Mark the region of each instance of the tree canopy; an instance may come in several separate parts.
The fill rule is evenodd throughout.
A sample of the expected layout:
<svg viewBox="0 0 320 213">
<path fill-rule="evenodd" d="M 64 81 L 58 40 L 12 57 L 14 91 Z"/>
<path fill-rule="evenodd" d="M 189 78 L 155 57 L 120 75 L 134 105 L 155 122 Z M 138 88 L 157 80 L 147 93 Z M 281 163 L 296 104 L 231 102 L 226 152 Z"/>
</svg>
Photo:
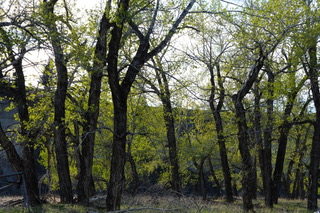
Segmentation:
<svg viewBox="0 0 320 213">
<path fill-rule="evenodd" d="M 307 209 L 314 210 L 318 209 L 320 134 L 319 41 L 320 24 L 319 1 L 289 0 L 222 1 L 170 0 L 106 0 L 98 7 L 88 10 L 79 7 L 77 1 L 55 0 L 1 0 L 0 12 L 0 88 L 13 103 L 7 110 L 17 108 L 16 123 L 8 129 L 1 127 L 0 143 L 15 171 L 25 172 L 28 193 L 32 205 L 39 205 L 42 199 L 38 188 L 38 182 L 47 185 L 49 191 L 58 191 L 62 202 L 88 204 L 90 198 L 100 191 L 107 191 L 106 207 L 109 211 L 120 210 L 122 192 L 127 191 L 134 195 L 155 184 L 172 190 L 176 195 L 187 194 L 223 197 L 231 203 L 239 192 L 243 199 L 243 211 L 249 212 L 254 210 L 253 200 L 260 192 L 264 197 L 265 205 L 271 208 L 278 202 L 279 197 L 307 199 Z M 37 165 L 45 167 L 45 173 L 38 172 Z"/>
</svg>

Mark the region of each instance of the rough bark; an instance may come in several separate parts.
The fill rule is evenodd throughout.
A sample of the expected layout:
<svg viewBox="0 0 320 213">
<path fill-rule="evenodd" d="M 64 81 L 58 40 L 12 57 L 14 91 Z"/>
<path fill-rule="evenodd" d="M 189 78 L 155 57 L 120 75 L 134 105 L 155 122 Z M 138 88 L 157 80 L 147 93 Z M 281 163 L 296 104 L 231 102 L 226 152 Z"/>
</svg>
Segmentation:
<svg viewBox="0 0 320 213">
<path fill-rule="evenodd" d="M 219 151 L 223 173 L 226 197 L 226 201 L 229 202 L 233 202 L 234 198 L 233 199 L 232 184 L 232 180 L 228 161 L 226 145 L 225 146 L 225 141 L 223 125 L 223 121 L 220 113 L 224 103 L 225 94 L 225 90 L 223 84 L 223 82 L 220 71 L 220 67 L 218 63 L 215 66 L 216 68 L 218 80 L 218 84 L 219 88 L 216 86 L 214 70 L 213 66 L 211 65 L 208 66 L 210 74 L 211 90 L 209 101 L 210 108 L 214 116 L 216 130 L 218 139 Z M 217 105 L 215 105 L 215 95 L 217 91 L 215 90 L 219 89 L 219 100 Z"/>
<path fill-rule="evenodd" d="M 263 176 L 265 177 L 264 181 L 265 189 L 264 187 L 265 197 L 265 205 L 271 208 L 273 207 L 272 192 L 271 188 L 272 186 L 272 149 L 271 151 L 272 145 L 273 119 L 274 89 L 273 91 L 274 83 L 274 74 L 269 69 L 267 73 L 268 77 L 268 88 L 267 109 L 267 122 L 266 127 L 264 131 L 264 153 L 263 151 L 264 157 L 263 155 L 264 161 L 264 167 Z"/>
<path fill-rule="evenodd" d="M 8 138 L 0 125 L 0 142 L 1 146 L 5 151 L 9 161 L 17 172 L 23 171 L 23 165 L 22 161 L 13 144 Z"/>
<path fill-rule="evenodd" d="M 54 140 L 56 155 L 58 178 L 59 176 L 59 182 L 60 194 L 61 202 L 66 203 L 71 203 L 73 200 L 71 179 L 70 176 L 68 155 L 66 138 L 65 127 L 65 102 L 67 93 L 68 81 L 68 71 L 66 65 L 66 60 L 63 51 L 61 40 L 59 37 L 59 32 L 56 25 L 56 17 L 54 13 L 54 7 L 58 0 L 52 0 L 48 2 L 44 0 L 47 15 L 46 22 L 51 43 L 55 59 L 55 64 L 57 72 L 57 86 L 54 99 Z"/>
<path fill-rule="evenodd" d="M 254 99 L 254 121 L 255 125 L 254 126 L 254 138 L 258 152 L 258 160 L 261 172 L 263 187 L 263 193 L 265 196 L 265 188 L 267 187 L 265 181 L 264 164 L 264 148 L 262 134 L 262 129 L 261 122 L 262 116 L 260 104 L 261 104 L 261 99 L 262 93 L 260 90 L 259 86 L 259 82 L 256 82 L 254 88 L 253 87 Z"/>
<path fill-rule="evenodd" d="M 29 197 L 29 201 L 32 206 L 40 205 L 41 203 L 39 195 L 38 183 L 37 174 L 35 167 L 36 161 L 36 157 L 34 151 L 34 133 L 30 132 L 30 130 L 27 130 L 25 125 L 29 120 L 29 114 L 27 102 L 25 83 L 24 75 L 22 65 L 22 57 L 14 65 L 17 77 L 16 82 L 16 87 L 17 93 L 15 100 L 17 104 L 19 117 L 20 121 L 21 133 L 24 136 L 25 140 L 23 144 L 22 159 L 23 167 L 23 171 L 25 175 L 27 192 Z"/>
<path fill-rule="evenodd" d="M 95 134 L 97 127 L 100 105 L 101 84 L 103 73 L 103 69 L 106 64 L 107 40 L 107 35 L 110 25 L 105 12 L 101 19 L 99 33 L 95 49 L 95 55 L 94 59 L 93 68 L 89 71 L 91 79 L 90 84 L 89 96 L 88 103 L 88 109 L 86 113 L 85 118 L 86 122 L 83 128 L 84 134 L 83 132 L 80 160 L 80 171 L 78 183 L 77 188 L 78 197 L 78 201 L 84 203 L 88 203 L 90 198 L 95 192 L 94 182 L 92 176 L 92 171 L 94 150 L 95 138 Z"/>
<path fill-rule="evenodd" d="M 171 188 L 177 192 L 181 192 L 181 184 L 179 170 L 179 166 L 177 150 L 177 146 L 175 132 L 175 128 L 173 114 L 170 98 L 169 91 L 167 91 L 167 96 L 162 98 L 163 107 L 165 124 L 166 128 L 166 132 L 168 143 L 169 154 L 169 158 L 171 170 Z"/>
<path fill-rule="evenodd" d="M 111 31 L 111 38 L 108 47 L 107 64 L 108 80 L 112 94 L 113 105 L 114 109 L 114 126 L 111 163 L 110 176 L 107 192 L 106 206 L 108 211 L 120 210 L 121 198 L 124 182 L 124 168 L 125 164 L 126 150 L 127 118 L 127 102 L 128 92 L 124 91 L 125 89 L 129 89 L 131 88 L 122 88 L 119 81 L 118 64 L 118 56 L 120 47 L 120 43 L 122 35 L 123 25 L 124 20 L 115 25 Z M 119 7 L 126 11 L 128 11 L 129 1 L 120 1 Z"/>
<path fill-rule="evenodd" d="M 12 43 L 4 30 L 0 28 L 3 38 L 7 45 L 6 45 L 9 57 L 9 60 L 12 64 L 16 73 L 15 87 L 11 87 L 11 91 L 13 91 L 13 96 L 18 110 L 18 114 L 20 123 L 20 133 L 23 137 L 25 141 L 22 141 L 22 158 L 18 155 L 13 144 L 6 136 L 1 129 L 1 143 L 7 154 L 9 160 L 13 165 L 16 170 L 24 172 L 25 177 L 26 181 L 26 187 L 29 200 L 31 206 L 41 205 L 39 194 L 38 185 L 37 174 L 35 169 L 36 157 L 34 153 L 34 135 L 31 131 L 26 128 L 26 126 L 29 121 L 29 114 L 27 100 L 27 94 L 25 84 L 25 80 L 23 70 L 23 64 L 22 64 L 24 56 L 27 52 L 25 46 L 23 45 L 19 54 L 16 58 L 12 45 Z"/>
<path fill-rule="evenodd" d="M 114 110 L 114 132 L 112 150 L 111 169 L 110 173 L 111 173 L 109 182 L 108 186 L 107 197 L 106 203 L 108 211 L 119 210 L 121 202 L 121 197 L 123 189 L 125 176 L 124 175 L 124 170 L 126 151 L 125 147 L 126 147 L 127 119 L 127 105 L 126 101 L 127 99 L 120 94 L 116 96 L 120 98 L 113 98 Z"/>
<path fill-rule="evenodd" d="M 272 195 L 273 203 L 277 204 L 278 202 L 279 193 L 279 189 L 283 172 L 283 166 L 285 158 L 289 132 L 292 127 L 292 123 L 289 122 L 289 117 L 291 114 L 296 96 L 305 81 L 306 80 L 301 80 L 299 84 L 293 89 L 291 93 L 289 93 L 287 102 L 285 108 L 282 122 L 279 127 L 279 133 L 280 135 L 278 139 L 278 147 L 276 161 L 275 168 L 273 174 L 272 191 Z"/>
<path fill-rule="evenodd" d="M 144 35 L 134 23 L 126 17 L 122 16 L 129 10 L 129 0 L 122 0 L 118 2 L 117 16 L 119 20 L 115 23 L 111 32 L 111 37 L 108 46 L 107 64 L 108 80 L 111 90 L 114 109 L 114 126 L 112 150 L 111 166 L 106 203 L 107 210 L 112 211 L 120 209 L 121 198 L 124 182 L 124 168 L 126 155 L 125 151 L 127 130 L 127 98 L 133 83 L 145 62 L 159 53 L 169 42 L 177 29 L 177 28 L 195 2 L 195 0 L 191 1 L 186 8 L 180 15 L 174 23 L 165 38 L 153 49 L 149 53 L 149 42 L 156 20 L 157 8 L 146 35 Z M 118 58 L 120 47 L 120 43 L 122 36 L 123 26 L 125 21 L 128 21 L 131 26 L 138 37 L 140 41 L 138 49 L 129 66 L 125 74 L 124 78 L 120 78 L 118 67 Z"/>
<path fill-rule="evenodd" d="M 245 116 L 245 110 L 242 101 L 238 100 L 236 96 L 233 96 L 238 129 L 238 138 L 239 148 L 242 160 L 242 187 L 243 193 L 242 197 L 243 201 L 243 209 L 246 213 L 253 210 L 253 206 L 252 199 L 253 199 L 251 191 L 252 184 L 251 180 L 254 175 L 253 170 L 253 166 L 252 159 L 249 148 L 249 142 L 248 129 L 247 122 Z"/>
<path fill-rule="evenodd" d="M 307 208 L 310 210 L 317 210 L 318 206 L 317 204 L 318 188 L 319 171 L 320 149 L 320 99 L 319 80 L 317 56 L 317 37 L 313 37 L 311 41 L 311 45 L 308 51 L 309 57 L 309 71 L 307 72 L 311 85 L 311 89 L 313 97 L 314 104 L 316 111 L 316 117 L 314 123 L 314 132 L 312 142 L 309 171 L 308 199 L 308 203 Z"/>
<path fill-rule="evenodd" d="M 216 185 L 218 191 L 218 195 L 219 197 L 221 196 L 222 188 L 217 177 L 216 178 L 215 172 L 213 168 L 213 166 L 210 156 L 208 156 L 208 161 L 210 170 L 214 180 L 215 185 Z"/>
<path fill-rule="evenodd" d="M 169 151 L 169 155 L 170 171 L 171 175 L 170 182 L 172 190 L 179 192 L 181 192 L 181 183 L 179 171 L 179 165 L 177 149 L 176 134 L 175 127 L 175 123 L 173 111 L 171 103 L 171 95 L 169 85 L 166 74 L 161 62 L 157 56 L 154 62 L 155 66 L 159 69 L 155 69 L 157 81 L 159 85 L 159 90 L 153 84 L 152 86 L 155 90 L 156 93 L 159 97 L 162 103 L 164 123 L 165 123 L 166 131 L 167 143 Z"/>
<path fill-rule="evenodd" d="M 265 56 L 260 55 L 251 68 L 250 72 L 247 79 L 244 83 L 239 91 L 234 95 L 232 97 L 235 109 L 235 114 L 238 130 L 238 138 L 239 148 L 242 160 L 242 178 L 243 196 L 242 194 L 243 202 L 243 210 L 246 212 L 253 211 L 253 206 L 252 199 L 253 199 L 251 191 L 251 183 L 252 185 L 251 179 L 254 175 L 252 159 L 249 148 L 250 144 L 248 132 L 248 128 L 246 116 L 246 112 L 243 104 L 243 100 L 245 96 L 249 91 L 252 87 L 253 83 L 255 82 L 260 71 L 264 64 Z"/>
</svg>

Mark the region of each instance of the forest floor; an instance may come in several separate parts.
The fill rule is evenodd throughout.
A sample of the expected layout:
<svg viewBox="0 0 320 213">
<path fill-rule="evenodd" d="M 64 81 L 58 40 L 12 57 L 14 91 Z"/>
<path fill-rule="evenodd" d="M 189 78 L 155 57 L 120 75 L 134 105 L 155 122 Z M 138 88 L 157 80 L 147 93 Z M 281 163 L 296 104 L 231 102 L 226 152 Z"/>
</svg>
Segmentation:
<svg viewBox="0 0 320 213">
<path fill-rule="evenodd" d="M 204 200 L 200 197 L 195 197 L 185 196 L 179 197 L 170 195 L 148 194 L 140 194 L 135 196 L 125 195 L 122 202 L 121 211 L 117 211 L 117 213 L 127 212 L 140 213 L 176 212 L 187 213 L 230 213 L 242 212 L 242 202 L 241 198 L 237 198 L 233 204 L 227 203 L 222 199 L 210 199 Z M 42 207 L 30 208 L 23 207 L 21 197 L 0 197 L 0 213 L 27 213 L 31 212 L 38 213 L 42 213 L 46 212 L 51 213 L 104 213 L 108 212 L 104 208 L 105 196 L 101 195 L 92 199 L 92 205 L 91 207 L 73 204 L 59 204 L 57 198 L 52 197 L 48 199 L 49 203 L 43 205 Z M 292 200 L 280 199 L 279 204 L 275 205 L 273 209 L 265 208 L 263 199 L 254 200 L 255 211 L 258 213 L 282 213 L 286 212 L 291 213 L 311 213 L 314 211 L 306 211 L 306 200 Z"/>
</svg>

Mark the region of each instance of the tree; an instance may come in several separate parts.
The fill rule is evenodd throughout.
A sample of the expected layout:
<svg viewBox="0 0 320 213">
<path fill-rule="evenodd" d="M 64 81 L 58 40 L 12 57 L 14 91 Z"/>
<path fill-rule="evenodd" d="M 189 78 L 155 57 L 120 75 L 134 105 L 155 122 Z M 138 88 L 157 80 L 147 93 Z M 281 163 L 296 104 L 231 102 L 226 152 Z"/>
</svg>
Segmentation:
<svg viewBox="0 0 320 213">
<path fill-rule="evenodd" d="M 154 28 L 156 23 L 160 5 L 159 1 L 156 1 L 154 7 L 154 12 L 149 25 L 145 33 L 142 32 L 129 15 L 130 2 L 127 0 L 120 0 L 116 6 L 115 11 L 116 11 L 114 20 L 111 23 L 113 27 L 110 33 L 110 40 L 108 45 L 107 64 L 108 80 L 111 90 L 114 109 L 114 135 L 112 149 L 112 156 L 111 163 L 110 178 L 106 203 L 108 210 L 118 210 L 120 207 L 120 203 L 124 180 L 124 169 L 126 152 L 127 118 L 127 103 L 128 95 L 137 75 L 146 61 L 147 61 L 159 53 L 168 43 L 176 31 L 179 25 L 188 13 L 189 12 L 196 0 L 192 0 L 182 12 L 173 24 L 164 38 L 154 49 L 150 50 L 150 38 L 155 29 Z M 123 31 L 126 23 L 128 23 L 135 33 L 139 40 L 138 47 L 132 60 L 130 61 L 123 78 L 120 78 L 118 64 L 120 47 L 124 35 Z"/>
<path fill-rule="evenodd" d="M 22 156 L 19 156 L 13 143 L 5 134 L 5 133 L 0 126 L 0 141 L 1 145 L 5 150 L 9 160 L 12 164 L 16 171 L 20 171 L 24 173 L 26 180 L 27 195 L 28 195 L 31 206 L 41 205 L 38 187 L 37 173 L 35 169 L 36 157 L 34 150 L 35 148 L 35 140 L 36 133 L 35 129 L 29 129 L 28 127 L 30 118 L 29 117 L 29 113 L 27 99 L 27 91 L 25 81 L 23 62 L 25 58 L 25 54 L 33 49 L 32 42 L 32 36 L 29 31 L 31 27 L 27 27 L 29 23 L 27 17 L 22 16 L 20 22 L 0 22 L 1 48 L 3 50 L 1 59 L 4 59 L 0 62 L 2 66 L 0 69 L 0 88 L 8 92 L 13 97 L 18 110 L 19 124 L 20 129 L 19 133 L 21 141 L 22 151 Z M 16 75 L 15 82 L 10 82 L 5 74 L 10 71 L 4 71 L 12 66 Z M 23 12 L 26 8 L 21 8 Z"/>
<path fill-rule="evenodd" d="M 154 68 L 156 81 L 158 83 L 154 83 L 149 79 L 144 76 L 140 75 L 147 83 L 151 88 L 154 93 L 158 96 L 161 101 L 162 105 L 163 113 L 163 117 L 166 129 L 167 144 L 169 151 L 170 175 L 171 177 L 170 182 L 172 190 L 179 192 L 181 192 L 181 180 L 179 172 L 178 152 L 176 135 L 176 131 L 174 115 L 171 98 L 171 94 L 169 84 L 169 80 L 167 76 L 168 72 L 173 69 L 173 65 L 170 65 L 170 62 L 165 62 L 165 53 L 160 57 L 156 56 L 152 59 L 152 63 L 150 66 Z M 166 68 L 165 69 L 164 64 L 167 64 Z M 164 51 L 167 52 L 167 50 Z"/>
<path fill-rule="evenodd" d="M 59 178 L 60 193 L 61 201 L 65 203 L 71 203 L 73 200 L 72 189 L 72 185 L 70 176 L 68 154 L 67 147 L 65 121 L 65 103 L 67 94 L 68 84 L 68 70 L 66 65 L 67 61 L 64 54 L 62 44 L 57 27 L 56 22 L 58 17 L 54 14 L 54 8 L 58 0 L 49 0 L 51 1 L 44 0 L 43 11 L 44 21 L 48 29 L 48 35 L 50 39 L 54 54 L 55 58 L 55 64 L 57 71 L 57 87 L 55 92 L 54 105 L 54 140 L 56 152 L 57 167 Z"/>
<path fill-rule="evenodd" d="M 96 45 L 95 48 L 95 53 L 91 70 L 89 70 L 91 79 L 90 84 L 89 96 L 88 101 L 88 109 L 85 116 L 86 123 L 83 128 L 84 132 L 82 138 L 82 149 L 80 160 L 80 171 L 77 189 L 79 201 L 87 203 L 90 197 L 95 193 L 93 180 L 92 177 L 92 170 L 94 153 L 95 135 L 98 119 L 100 107 L 100 97 L 102 80 L 103 74 L 103 70 L 106 64 L 107 40 L 107 34 L 110 27 L 108 17 L 107 19 L 108 14 L 104 13 L 100 21 L 100 27 Z M 107 7 L 111 7 L 111 1 L 109 1 Z"/>
<path fill-rule="evenodd" d="M 317 39 L 319 35 L 318 31 L 313 30 L 318 26 L 312 26 L 311 18 L 314 18 L 312 13 L 311 6 L 312 1 L 306 2 L 306 10 L 308 18 L 306 22 L 306 31 L 308 32 L 308 36 L 306 39 L 306 51 L 305 55 L 308 56 L 307 62 L 307 67 L 305 64 L 304 67 L 305 71 L 310 81 L 316 115 L 313 127 L 314 127 L 310 160 L 309 174 L 308 197 L 307 209 L 311 210 L 316 210 L 318 207 L 317 203 L 319 175 L 320 149 L 320 89 L 318 77 L 319 77 L 318 68 L 317 43 Z"/>
</svg>

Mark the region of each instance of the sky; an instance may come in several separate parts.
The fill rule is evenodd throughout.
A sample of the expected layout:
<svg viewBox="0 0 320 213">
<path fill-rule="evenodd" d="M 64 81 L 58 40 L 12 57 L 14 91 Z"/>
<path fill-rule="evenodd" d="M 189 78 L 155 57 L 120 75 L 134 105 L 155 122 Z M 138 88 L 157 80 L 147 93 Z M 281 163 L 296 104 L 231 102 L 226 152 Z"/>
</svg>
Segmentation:
<svg viewBox="0 0 320 213">
<path fill-rule="evenodd" d="M 102 0 L 71 0 L 75 2 L 77 7 L 80 9 L 91 9 L 98 5 L 100 5 L 102 2 Z"/>
<path fill-rule="evenodd" d="M 39 75 L 40 75 L 44 65 L 47 62 L 48 58 L 48 54 L 42 51 L 34 51 L 29 54 L 26 55 L 26 58 L 24 62 L 25 66 L 25 76 L 27 83 L 32 85 L 36 87 L 37 85 L 38 87 L 39 79 Z M 67 0 L 67 2 L 69 2 L 74 3 L 75 7 L 76 7 L 85 13 L 86 10 L 102 7 L 103 3 L 106 0 Z M 85 18 L 85 14 L 81 15 Z M 38 67 L 33 65 L 38 64 Z M 62 0 L 59 2 L 63 2 Z"/>
</svg>

